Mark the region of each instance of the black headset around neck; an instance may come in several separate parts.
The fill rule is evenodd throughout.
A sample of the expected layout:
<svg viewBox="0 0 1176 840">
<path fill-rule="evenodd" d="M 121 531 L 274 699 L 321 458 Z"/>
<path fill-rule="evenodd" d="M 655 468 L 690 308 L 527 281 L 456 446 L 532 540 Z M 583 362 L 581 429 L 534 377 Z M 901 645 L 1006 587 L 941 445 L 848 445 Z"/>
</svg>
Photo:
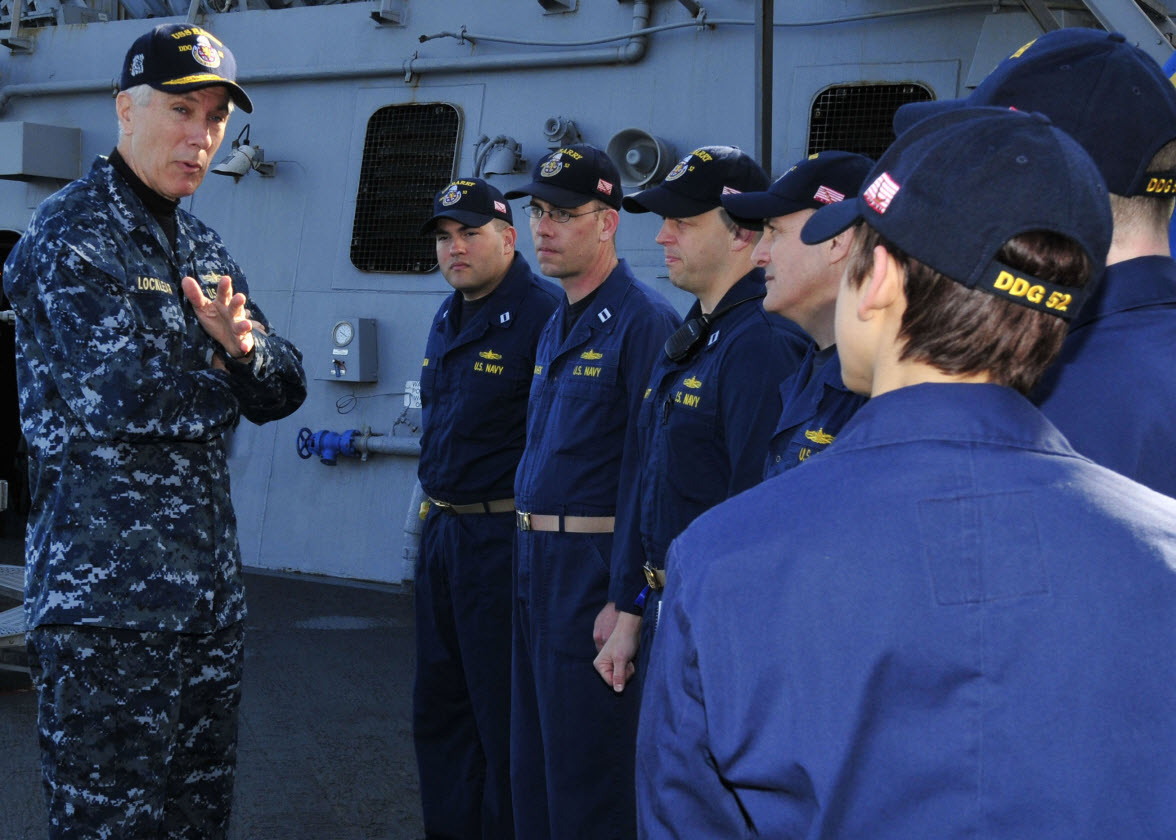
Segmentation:
<svg viewBox="0 0 1176 840">
<path fill-rule="evenodd" d="M 712 324 L 720 317 L 740 305 L 764 298 L 767 292 L 761 292 L 753 296 L 736 301 L 710 314 L 705 314 L 689 319 L 668 338 L 664 345 L 664 353 L 673 363 L 679 363 L 689 358 L 701 348 L 709 337 Z"/>
</svg>

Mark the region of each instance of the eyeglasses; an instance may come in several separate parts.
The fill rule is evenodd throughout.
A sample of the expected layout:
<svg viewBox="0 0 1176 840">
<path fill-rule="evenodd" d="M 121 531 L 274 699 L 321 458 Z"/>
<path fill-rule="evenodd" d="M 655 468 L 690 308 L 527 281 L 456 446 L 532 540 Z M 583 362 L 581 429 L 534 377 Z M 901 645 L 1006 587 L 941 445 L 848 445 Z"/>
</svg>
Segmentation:
<svg viewBox="0 0 1176 840">
<path fill-rule="evenodd" d="M 563 224 L 568 222 L 572 219 L 602 211 L 608 208 L 599 208 L 581 213 L 574 214 L 563 208 L 553 208 L 549 210 L 545 210 L 539 206 L 534 204 L 526 204 L 523 209 L 527 216 L 536 220 L 541 220 L 545 214 L 555 222 Z"/>
</svg>

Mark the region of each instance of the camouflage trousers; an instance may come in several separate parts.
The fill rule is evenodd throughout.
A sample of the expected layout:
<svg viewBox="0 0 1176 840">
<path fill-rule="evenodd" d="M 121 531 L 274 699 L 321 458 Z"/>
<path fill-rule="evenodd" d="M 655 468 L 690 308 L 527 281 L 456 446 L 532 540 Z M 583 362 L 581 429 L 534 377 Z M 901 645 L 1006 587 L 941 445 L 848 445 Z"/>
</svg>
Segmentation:
<svg viewBox="0 0 1176 840">
<path fill-rule="evenodd" d="M 234 779 L 243 648 L 243 625 L 237 624 L 208 635 L 147 632 L 102 627 L 41 626 L 27 632 L 29 660 L 39 700 L 38 716 L 43 788 L 49 809 L 49 838 L 100 838 L 104 840 L 187 838 L 210 840 L 227 837 Z"/>
</svg>

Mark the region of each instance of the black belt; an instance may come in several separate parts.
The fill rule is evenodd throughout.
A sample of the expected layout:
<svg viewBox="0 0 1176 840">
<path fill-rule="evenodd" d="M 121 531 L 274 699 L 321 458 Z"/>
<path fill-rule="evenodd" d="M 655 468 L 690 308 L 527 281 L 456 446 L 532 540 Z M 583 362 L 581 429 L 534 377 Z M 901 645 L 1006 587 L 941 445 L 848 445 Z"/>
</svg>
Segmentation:
<svg viewBox="0 0 1176 840">
<path fill-rule="evenodd" d="M 453 504 L 430 498 L 430 504 L 446 512 L 454 514 L 487 514 L 511 512 L 515 510 L 514 499 L 510 498 L 464 504 Z"/>
</svg>

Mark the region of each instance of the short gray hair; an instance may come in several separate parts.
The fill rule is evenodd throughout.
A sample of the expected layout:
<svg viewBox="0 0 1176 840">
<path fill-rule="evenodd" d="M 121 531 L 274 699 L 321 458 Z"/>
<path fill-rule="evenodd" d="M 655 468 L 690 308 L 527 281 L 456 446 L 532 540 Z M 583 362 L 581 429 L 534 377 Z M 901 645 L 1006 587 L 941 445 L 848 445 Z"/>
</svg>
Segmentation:
<svg viewBox="0 0 1176 840">
<path fill-rule="evenodd" d="M 147 84 L 138 84 L 130 87 L 122 91 L 129 95 L 134 105 L 140 107 L 146 106 L 150 102 L 152 94 L 156 89 Z M 230 96 L 227 104 L 229 116 L 233 112 L 235 104 Z M 120 121 L 119 126 L 119 141 L 123 136 L 123 129 Z"/>
</svg>

